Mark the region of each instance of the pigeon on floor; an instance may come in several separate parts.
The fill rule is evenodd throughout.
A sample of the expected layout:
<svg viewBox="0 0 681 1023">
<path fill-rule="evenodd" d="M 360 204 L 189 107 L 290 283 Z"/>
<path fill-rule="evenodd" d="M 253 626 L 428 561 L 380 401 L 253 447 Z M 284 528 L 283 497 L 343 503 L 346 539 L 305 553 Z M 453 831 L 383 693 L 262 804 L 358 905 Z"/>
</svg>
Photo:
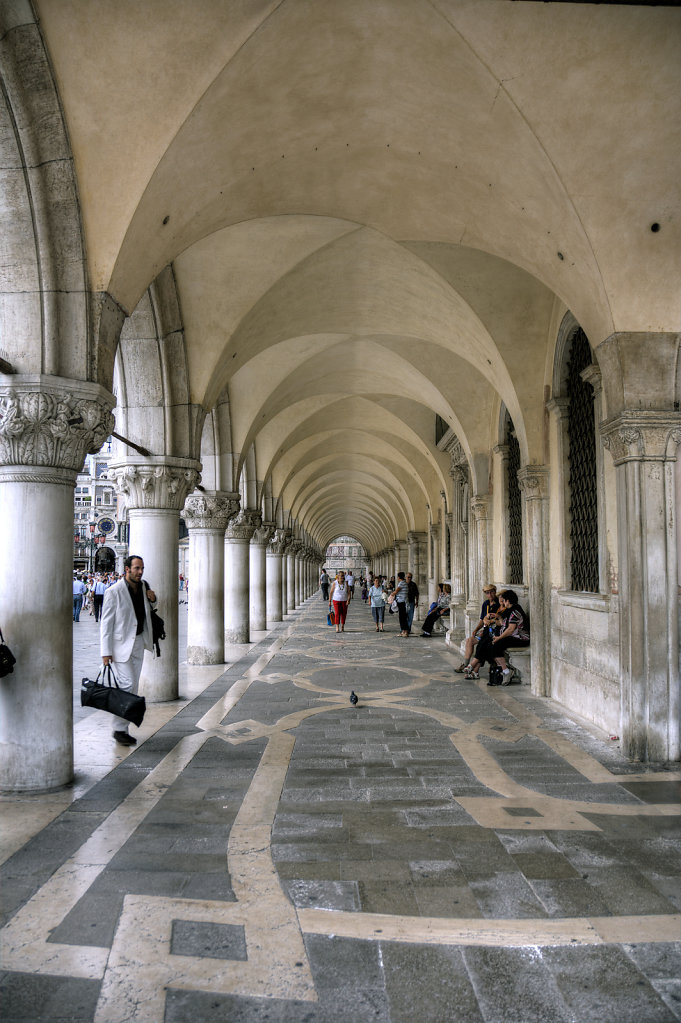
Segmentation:
<svg viewBox="0 0 681 1023">
<path fill-rule="evenodd" d="M 353 690 L 350 695 L 350 700 L 351 704 L 356 705 L 358 702 L 358 697 L 357 695 Z"/>
</svg>

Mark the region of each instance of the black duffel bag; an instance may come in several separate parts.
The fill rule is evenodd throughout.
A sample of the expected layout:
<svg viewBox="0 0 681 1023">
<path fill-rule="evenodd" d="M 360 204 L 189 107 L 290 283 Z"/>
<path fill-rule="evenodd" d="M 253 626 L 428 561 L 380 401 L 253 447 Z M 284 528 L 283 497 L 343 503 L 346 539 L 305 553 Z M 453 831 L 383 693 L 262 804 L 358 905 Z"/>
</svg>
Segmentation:
<svg viewBox="0 0 681 1023">
<path fill-rule="evenodd" d="M 82 678 L 81 689 L 81 706 L 89 706 L 123 718 L 138 726 L 142 723 L 146 709 L 146 703 L 145 698 L 120 688 L 117 681 L 111 665 L 107 665 L 102 668 L 95 681 L 86 678 Z"/>
<path fill-rule="evenodd" d="M 9 648 L 4 642 L 1 629 L 0 631 L 0 677 L 4 677 L 13 672 L 13 667 L 16 662 L 16 659 Z"/>
</svg>

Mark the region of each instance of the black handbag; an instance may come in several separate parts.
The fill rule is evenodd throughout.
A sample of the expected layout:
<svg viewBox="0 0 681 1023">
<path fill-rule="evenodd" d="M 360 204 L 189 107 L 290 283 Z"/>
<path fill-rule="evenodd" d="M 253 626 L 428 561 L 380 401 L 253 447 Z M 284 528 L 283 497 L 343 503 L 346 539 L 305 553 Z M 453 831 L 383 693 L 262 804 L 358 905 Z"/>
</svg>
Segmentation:
<svg viewBox="0 0 681 1023">
<path fill-rule="evenodd" d="M 13 667 L 16 662 L 16 659 L 9 648 L 4 642 L 1 629 L 0 631 L 0 677 L 4 677 L 13 672 Z"/>
<path fill-rule="evenodd" d="M 146 703 L 145 698 L 120 688 L 110 664 L 105 666 L 100 672 L 95 681 L 86 678 L 82 678 L 81 689 L 81 706 L 89 706 L 112 714 L 130 721 L 137 726 L 141 725 L 146 709 Z"/>
</svg>

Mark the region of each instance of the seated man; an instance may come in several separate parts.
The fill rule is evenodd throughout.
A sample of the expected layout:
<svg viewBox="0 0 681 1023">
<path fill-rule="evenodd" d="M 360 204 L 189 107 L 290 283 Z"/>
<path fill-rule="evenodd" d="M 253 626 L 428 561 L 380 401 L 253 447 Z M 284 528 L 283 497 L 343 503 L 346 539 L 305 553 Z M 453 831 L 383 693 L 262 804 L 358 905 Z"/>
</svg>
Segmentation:
<svg viewBox="0 0 681 1023">
<path fill-rule="evenodd" d="M 421 637 L 430 637 L 435 623 L 439 618 L 450 613 L 451 587 L 449 584 L 442 584 L 442 590 L 435 608 L 428 613 L 423 623 Z"/>
<path fill-rule="evenodd" d="M 499 610 L 499 601 L 497 597 L 496 586 L 490 583 L 483 588 L 483 592 L 486 598 L 483 602 L 479 620 L 473 631 L 472 635 L 466 638 L 464 656 L 464 660 L 458 667 L 454 669 L 456 673 L 464 673 L 469 665 L 475 645 L 482 635 L 486 616 L 494 614 Z"/>
<path fill-rule="evenodd" d="M 486 661 L 495 662 L 501 669 L 501 680 L 496 680 L 493 674 L 487 685 L 509 685 L 512 677 L 504 655 L 507 648 L 529 646 L 530 640 L 527 616 L 518 603 L 517 594 L 510 589 L 500 593 L 500 610 L 497 616 L 500 624 L 492 629 L 486 628 L 476 650 L 476 654 L 466 671 L 464 678 L 474 680 L 479 678 L 479 666 Z"/>
</svg>

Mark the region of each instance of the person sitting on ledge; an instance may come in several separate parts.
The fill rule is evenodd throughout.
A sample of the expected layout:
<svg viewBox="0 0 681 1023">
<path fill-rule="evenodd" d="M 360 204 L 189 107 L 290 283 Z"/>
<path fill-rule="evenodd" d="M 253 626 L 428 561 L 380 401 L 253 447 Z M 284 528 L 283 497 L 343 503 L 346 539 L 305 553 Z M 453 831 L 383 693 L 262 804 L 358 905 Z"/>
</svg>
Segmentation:
<svg viewBox="0 0 681 1023">
<path fill-rule="evenodd" d="M 465 640 L 464 660 L 458 667 L 454 669 L 456 673 L 464 674 L 470 662 L 476 642 L 482 637 L 486 617 L 491 614 L 496 614 L 500 606 L 495 585 L 490 583 L 483 587 L 483 593 L 486 595 L 481 608 L 480 618 L 471 635 Z"/>
<path fill-rule="evenodd" d="M 507 648 L 529 646 L 530 641 L 528 617 L 518 603 L 517 594 L 511 590 L 505 590 L 499 595 L 500 607 L 497 617 L 500 623 L 495 635 L 490 635 L 488 629 L 484 632 L 476 650 L 476 654 L 465 673 L 465 679 L 475 680 L 479 678 L 479 666 L 487 660 L 496 662 L 502 670 L 502 679 L 500 683 L 492 680 L 487 684 L 491 685 L 500 684 L 505 686 L 510 684 L 512 676 L 504 655 Z"/>
<path fill-rule="evenodd" d="M 442 589 L 436 606 L 429 613 L 423 621 L 421 637 L 430 637 L 435 623 L 439 618 L 450 613 L 451 586 L 448 584 L 438 584 Z"/>
</svg>

